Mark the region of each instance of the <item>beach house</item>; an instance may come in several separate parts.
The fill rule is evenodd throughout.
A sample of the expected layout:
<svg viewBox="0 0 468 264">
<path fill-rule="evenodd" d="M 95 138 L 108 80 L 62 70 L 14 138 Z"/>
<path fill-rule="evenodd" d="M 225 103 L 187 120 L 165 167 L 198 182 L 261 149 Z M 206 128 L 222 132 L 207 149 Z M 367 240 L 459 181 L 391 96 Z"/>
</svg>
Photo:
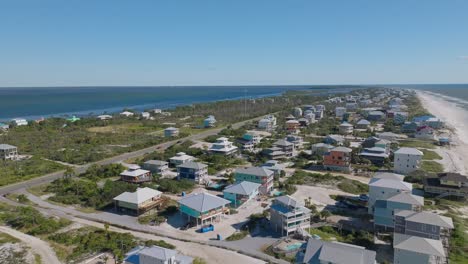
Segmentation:
<svg viewBox="0 0 468 264">
<path fill-rule="evenodd" d="M 408 118 L 409 115 L 408 112 L 404 112 L 398 111 L 399 112 L 394 112 L 393 118 L 394 124 L 398 125 L 403 124 L 405 123 Z"/>
<path fill-rule="evenodd" d="M 258 125 L 257 127 L 262 130 L 269 131 L 271 131 L 275 129 L 277 124 L 276 123 L 277 121 L 275 116 L 273 115 L 268 115 L 266 116 L 260 120 L 259 119 Z"/>
<path fill-rule="evenodd" d="M 217 121 L 213 115 L 209 115 L 206 119 L 204 119 L 203 123 L 203 127 L 206 128 L 211 128 L 215 126 Z"/>
<path fill-rule="evenodd" d="M 404 133 L 412 133 L 416 132 L 416 131 L 419 126 L 417 123 L 413 122 L 407 122 L 409 121 L 405 122 L 401 125 L 401 132 Z"/>
<path fill-rule="evenodd" d="M 124 111 L 120 113 L 120 115 L 126 117 L 130 117 L 134 116 L 134 113 L 132 112 L 126 111 Z"/>
<path fill-rule="evenodd" d="M 329 144 L 321 143 L 311 144 L 311 154 L 314 155 L 324 155 L 324 154 L 329 152 L 330 150 L 334 148 L 335 147 Z"/>
<path fill-rule="evenodd" d="M 248 167 L 244 168 L 239 168 L 235 170 L 234 175 L 237 184 L 245 181 L 261 184 L 258 191 L 262 194 L 269 194 L 273 189 L 274 171 L 268 169 L 264 167 Z"/>
<path fill-rule="evenodd" d="M 347 122 L 344 122 L 339 125 L 339 130 L 340 134 L 346 134 L 344 135 L 351 134 L 353 133 L 353 125 Z"/>
<path fill-rule="evenodd" d="M 283 152 L 284 152 L 286 157 L 290 157 L 294 156 L 295 152 L 295 147 L 294 143 L 288 141 L 283 139 L 280 139 L 273 143 L 273 147 L 275 147 L 279 149 Z"/>
<path fill-rule="evenodd" d="M 393 240 L 394 250 L 394 258 L 393 263 L 396 264 L 442 264 L 446 264 L 447 262 L 446 255 L 442 244 L 440 240 L 429 239 L 420 237 L 413 236 L 399 235 L 395 235 Z"/>
<path fill-rule="evenodd" d="M 264 163 L 264 164 L 260 166 L 269 170 L 273 171 L 275 176 L 281 176 L 284 172 L 285 174 L 285 165 L 281 164 L 279 161 L 275 160 L 268 160 L 268 161 Z"/>
<path fill-rule="evenodd" d="M 418 139 L 430 140 L 434 140 L 435 138 L 435 131 L 432 127 L 428 126 L 421 126 L 416 129 L 416 130 L 414 137 Z"/>
<path fill-rule="evenodd" d="M 2 122 L 0 122 L 0 130 L 1 130 L 5 131 L 9 129 L 11 127 L 7 124 Z"/>
<path fill-rule="evenodd" d="M 114 204 L 116 210 L 122 212 L 129 212 L 136 215 L 139 215 L 157 207 L 161 205 L 163 201 L 161 192 L 147 187 L 143 188 L 139 188 L 134 192 L 125 192 L 113 198 Z"/>
<path fill-rule="evenodd" d="M 435 213 L 424 211 L 400 210 L 396 210 L 394 216 L 394 233 L 420 237 L 439 240 L 450 237 L 450 232 L 454 227 L 453 223 L 452 218 L 440 215 Z"/>
<path fill-rule="evenodd" d="M 208 149 L 210 153 L 214 154 L 229 155 L 235 154 L 238 150 L 238 147 L 236 146 L 225 137 L 220 137 L 213 143 L 209 149 Z"/>
<path fill-rule="evenodd" d="M 12 122 L 14 126 L 24 126 L 28 125 L 28 121 L 26 119 L 18 118 L 14 118 L 16 119 L 12 119 Z"/>
<path fill-rule="evenodd" d="M 393 230 L 394 226 L 394 215 L 396 211 L 403 210 L 408 210 L 417 212 L 421 211 L 424 204 L 424 198 L 421 196 L 417 196 L 412 194 L 408 192 L 401 192 L 389 197 L 390 198 L 376 200 L 374 207 L 374 230 L 385 231 Z"/>
<path fill-rule="evenodd" d="M 105 115 L 98 115 L 97 118 L 98 119 L 102 121 L 104 121 L 109 120 L 113 118 L 111 115 L 103 114 Z"/>
<path fill-rule="evenodd" d="M 341 119 L 346 112 L 346 108 L 344 107 L 336 107 L 335 110 L 335 115 L 336 117 Z"/>
<path fill-rule="evenodd" d="M 126 182 L 133 183 L 141 183 L 151 181 L 151 172 L 147 170 L 141 169 L 140 166 L 136 165 L 130 165 L 127 170 L 126 170 L 120 174 L 121 180 Z"/>
<path fill-rule="evenodd" d="M 0 159 L 3 160 L 17 160 L 18 158 L 18 151 L 16 146 L 14 146 L 7 144 L 0 144 Z"/>
<path fill-rule="evenodd" d="M 302 203 L 287 195 L 275 198 L 270 208 L 270 222 L 272 227 L 274 231 L 279 233 L 283 236 L 288 236 L 294 233 L 299 230 L 303 230 L 310 227 L 310 222 L 311 212 L 308 208 L 304 207 Z"/>
<path fill-rule="evenodd" d="M 352 150 L 350 148 L 342 147 L 335 147 L 328 152 L 323 154 L 323 165 L 326 170 L 340 171 L 345 172 L 350 172 L 351 170 L 351 154 Z"/>
<path fill-rule="evenodd" d="M 356 128 L 359 129 L 368 129 L 370 127 L 371 123 L 370 121 L 369 123 L 369 121 L 365 119 L 363 119 L 359 120 L 356 124 Z"/>
<path fill-rule="evenodd" d="M 169 127 L 165 129 L 164 130 L 164 136 L 167 137 L 177 137 L 179 134 L 179 129 L 174 127 Z"/>
<path fill-rule="evenodd" d="M 149 112 L 142 112 L 141 115 L 142 119 L 150 119 L 151 116 Z"/>
<path fill-rule="evenodd" d="M 242 181 L 242 182 L 231 185 L 227 187 L 223 190 L 223 195 L 224 199 L 231 201 L 231 205 L 234 207 L 237 207 L 257 197 L 259 193 L 259 189 L 262 184 L 246 181 Z"/>
<path fill-rule="evenodd" d="M 394 173 L 406 174 L 405 175 L 419 169 L 421 165 L 421 161 L 423 154 L 420 150 L 413 148 L 403 147 L 394 152 Z"/>
<path fill-rule="evenodd" d="M 174 165 L 175 166 L 180 165 L 186 162 L 193 161 L 195 160 L 195 157 L 185 154 L 187 153 L 181 152 L 177 152 L 175 156 L 170 158 L 169 160 L 170 164 Z"/>
<path fill-rule="evenodd" d="M 364 148 L 359 154 L 360 158 L 366 159 L 370 161 L 375 165 L 376 165 L 380 166 L 384 164 L 386 159 L 390 156 L 386 148 L 378 147 L 372 147 L 370 148 Z"/>
<path fill-rule="evenodd" d="M 180 254 L 178 251 L 158 246 L 152 246 L 148 247 L 142 246 L 137 246 L 125 254 L 124 260 L 123 264 L 191 264 L 194 262 L 194 258 Z"/>
<path fill-rule="evenodd" d="M 403 181 L 404 175 L 397 174 L 393 173 L 376 173 L 373 178 L 369 182 L 369 190 L 368 211 L 369 215 L 374 213 L 374 205 L 377 200 L 385 200 L 397 194 L 404 192 L 412 192 L 412 184 Z"/>
<path fill-rule="evenodd" d="M 468 197 L 468 176 L 462 175 L 458 173 L 450 172 L 440 173 L 435 177 L 424 177 L 423 182 L 425 194 L 426 193 L 439 196 L 438 198 L 450 196 L 460 197 L 464 198 Z"/>
<path fill-rule="evenodd" d="M 242 138 L 238 139 L 238 142 L 242 145 L 242 149 L 248 151 L 254 151 L 256 145 L 259 144 L 262 139 L 262 136 L 258 133 L 254 131 L 250 131 L 243 134 Z"/>
<path fill-rule="evenodd" d="M 294 144 L 294 149 L 297 150 L 302 149 L 304 145 L 304 142 L 303 137 L 296 135 L 287 135 L 285 139 L 289 142 Z"/>
<path fill-rule="evenodd" d="M 359 107 L 357 103 L 353 102 L 349 102 L 347 103 L 346 104 L 346 110 L 350 112 L 355 112 L 358 108 Z"/>
<path fill-rule="evenodd" d="M 424 120 L 424 124 L 434 129 L 439 129 L 443 127 L 443 121 L 441 119 L 434 117 L 430 117 L 432 118 L 428 118 L 425 122 Z"/>
<path fill-rule="evenodd" d="M 299 263 L 308 264 L 376 264 L 376 252 L 374 251 L 368 250 L 363 247 L 351 244 L 336 242 L 330 242 L 313 238 L 309 238 L 306 247 L 305 251 Z"/>
<path fill-rule="evenodd" d="M 290 133 L 297 133 L 299 130 L 300 125 L 299 121 L 295 120 L 289 120 L 285 122 L 286 128 L 286 130 Z"/>
<path fill-rule="evenodd" d="M 370 121 L 384 121 L 386 116 L 384 112 L 380 111 L 372 111 L 368 113 L 367 118 Z"/>
<path fill-rule="evenodd" d="M 182 214 L 186 215 L 189 222 L 195 222 L 196 225 L 204 225 L 208 223 L 212 223 L 221 221 L 222 215 L 229 214 L 229 208 L 228 206 L 231 202 L 225 199 L 206 192 L 199 193 L 194 193 L 181 198 L 178 202 L 179 206 L 179 210 Z"/>
<path fill-rule="evenodd" d="M 303 113 L 302 109 L 299 107 L 295 107 L 293 110 L 293 115 L 297 118 L 302 117 Z"/>
<path fill-rule="evenodd" d="M 149 161 L 145 161 L 142 165 L 142 168 L 146 170 L 149 170 L 151 173 L 156 174 L 162 175 L 169 171 L 169 163 L 165 161 L 157 160 L 147 160 Z"/>
<path fill-rule="evenodd" d="M 343 145 L 345 143 L 345 139 L 342 135 L 338 135 L 330 134 L 332 135 L 327 135 L 324 140 L 324 143 L 328 144 L 337 145 Z"/>
<path fill-rule="evenodd" d="M 208 165 L 198 162 L 188 161 L 177 166 L 177 170 L 178 174 L 177 177 L 179 180 L 182 179 L 188 179 L 194 181 L 198 183 L 203 183 L 206 179 L 207 174 L 208 176 Z"/>
</svg>

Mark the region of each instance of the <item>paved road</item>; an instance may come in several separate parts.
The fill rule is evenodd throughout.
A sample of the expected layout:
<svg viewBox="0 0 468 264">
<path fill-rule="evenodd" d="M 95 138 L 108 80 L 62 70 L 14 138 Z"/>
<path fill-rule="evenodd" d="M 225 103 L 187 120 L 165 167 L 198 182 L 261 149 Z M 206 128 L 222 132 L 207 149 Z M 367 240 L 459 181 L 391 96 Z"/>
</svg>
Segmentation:
<svg viewBox="0 0 468 264">
<path fill-rule="evenodd" d="M 0 226 L 0 232 L 8 234 L 20 240 L 26 244 L 31 248 L 33 252 L 41 256 L 42 263 L 53 264 L 61 264 L 56 255 L 47 242 L 33 236 L 28 235 L 13 229 L 9 227 L 4 226 Z"/>
<path fill-rule="evenodd" d="M 135 158 L 139 157 L 152 152 L 165 149 L 181 141 L 194 140 L 199 140 L 209 136 L 218 134 L 224 127 L 208 130 L 183 138 L 170 141 L 146 148 L 139 150 L 123 154 L 96 162 L 77 166 L 74 168 L 77 174 L 85 172 L 87 168 L 94 164 L 102 165 L 121 162 L 128 159 Z M 3 195 L 14 192 L 17 190 L 24 188 L 29 188 L 38 185 L 50 182 L 56 179 L 63 177 L 65 171 L 58 171 L 50 174 L 35 178 L 22 182 L 0 187 L 0 195 L 4 196 Z M 258 117 L 256 118 L 236 123 L 231 126 L 235 129 L 238 128 L 249 122 L 257 120 L 262 117 Z"/>
</svg>

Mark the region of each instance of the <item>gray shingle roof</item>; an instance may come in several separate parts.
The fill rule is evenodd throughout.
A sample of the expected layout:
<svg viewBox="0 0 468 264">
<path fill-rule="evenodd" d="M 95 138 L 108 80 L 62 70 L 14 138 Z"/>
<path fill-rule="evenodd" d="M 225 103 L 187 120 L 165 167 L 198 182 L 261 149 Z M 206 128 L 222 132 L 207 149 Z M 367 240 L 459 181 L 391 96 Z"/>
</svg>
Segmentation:
<svg viewBox="0 0 468 264">
<path fill-rule="evenodd" d="M 239 173 L 244 174 L 258 176 L 265 176 L 269 177 L 273 175 L 274 173 L 273 171 L 263 167 L 249 167 L 247 168 L 239 168 L 235 170 L 235 173 Z"/>
<path fill-rule="evenodd" d="M 177 166 L 179 168 L 184 168 L 195 169 L 199 170 L 207 167 L 209 166 L 203 163 L 196 162 L 190 161 L 189 161 Z"/>
<path fill-rule="evenodd" d="M 403 181 L 405 176 L 400 174 L 393 173 L 387 172 L 377 172 L 373 177 L 373 179 L 390 179 Z"/>
<path fill-rule="evenodd" d="M 289 146 L 294 144 L 286 140 L 282 139 L 280 140 L 279 140 L 273 143 L 273 145 L 280 146 Z"/>
<path fill-rule="evenodd" d="M 439 173 L 438 176 L 441 180 L 446 180 L 458 182 L 462 182 L 467 183 L 468 181 L 468 176 L 462 175 L 458 173 L 453 173 L 449 172 L 447 173 Z"/>
<path fill-rule="evenodd" d="M 408 221 L 427 224 L 430 225 L 434 225 L 446 228 L 449 228 L 454 229 L 454 225 L 452 219 L 448 217 L 443 216 L 433 213 L 424 211 L 420 212 L 416 212 L 408 210 L 402 210 L 397 212 L 396 211 L 395 215 L 405 217 L 406 221 Z"/>
<path fill-rule="evenodd" d="M 163 165 L 167 165 L 168 163 L 169 162 L 158 160 L 149 160 L 143 163 L 146 164 L 156 165 L 160 166 Z"/>
<path fill-rule="evenodd" d="M 225 188 L 224 191 L 225 192 L 237 194 L 246 195 L 250 195 L 254 190 L 258 189 L 261 185 L 256 183 L 245 181 L 243 181 L 237 184 L 231 185 Z"/>
<path fill-rule="evenodd" d="M 394 154 L 401 154 L 414 155 L 423 156 L 423 153 L 419 150 L 415 148 L 414 148 L 403 147 L 394 152 L 396 153 Z"/>
<path fill-rule="evenodd" d="M 147 187 L 143 188 L 139 188 L 134 192 L 125 192 L 113 198 L 114 200 L 119 201 L 135 204 L 140 204 L 146 201 L 162 194 L 161 192 Z"/>
<path fill-rule="evenodd" d="M 189 195 L 179 200 L 179 204 L 185 205 L 186 206 L 199 212 L 205 212 L 222 206 L 226 205 L 230 203 L 231 202 L 227 200 L 205 192 L 201 192 L 203 193 L 197 193 Z"/>
<path fill-rule="evenodd" d="M 311 237 L 308 241 L 304 258 L 303 263 L 317 264 L 322 263 L 349 264 L 374 264 L 375 262 L 376 252 L 374 251 L 367 250 L 363 247 L 343 243 L 335 242 L 328 242 L 320 240 L 316 240 Z"/>
<path fill-rule="evenodd" d="M 387 199 L 387 201 L 389 201 L 401 203 L 416 205 L 420 205 L 420 206 L 424 205 L 424 199 L 422 196 L 418 196 L 405 192 L 401 192 L 403 193 L 399 193 Z"/>
<path fill-rule="evenodd" d="M 413 184 L 402 181 L 389 179 L 376 178 L 378 179 L 372 178 L 370 181 L 369 186 L 380 187 L 390 188 L 395 189 L 410 191 L 412 190 L 412 185 Z"/>
<path fill-rule="evenodd" d="M 142 255 L 150 256 L 159 260 L 161 260 L 166 261 L 173 257 L 177 255 L 178 253 L 177 251 L 157 246 L 153 246 L 151 247 L 145 248 L 140 251 L 139 254 Z"/>
<path fill-rule="evenodd" d="M 406 239 L 394 245 L 394 248 L 402 250 L 414 252 L 421 253 L 429 255 L 445 257 L 445 254 L 442 243 L 440 240 L 429 239 L 415 236 L 411 236 Z"/>
<path fill-rule="evenodd" d="M 295 208 L 298 207 L 302 206 L 304 205 L 290 196 L 288 195 L 284 195 L 286 196 L 281 196 L 276 198 L 275 200 L 282 203 L 283 204 L 287 206 L 291 206 Z"/>
<path fill-rule="evenodd" d="M 337 147 L 330 150 L 332 151 L 336 151 L 349 153 L 352 152 L 352 149 L 345 147 Z"/>
</svg>

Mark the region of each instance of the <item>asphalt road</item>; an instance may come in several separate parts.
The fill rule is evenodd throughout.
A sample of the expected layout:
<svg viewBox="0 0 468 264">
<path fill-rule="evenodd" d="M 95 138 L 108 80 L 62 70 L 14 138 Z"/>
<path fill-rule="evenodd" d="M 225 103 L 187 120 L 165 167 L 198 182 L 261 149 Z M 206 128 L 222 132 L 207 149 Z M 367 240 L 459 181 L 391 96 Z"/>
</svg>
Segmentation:
<svg viewBox="0 0 468 264">
<path fill-rule="evenodd" d="M 86 171 L 88 167 L 94 164 L 102 165 L 121 162 L 128 159 L 135 158 L 139 157 L 157 150 L 163 150 L 177 143 L 178 142 L 190 140 L 199 140 L 209 136 L 218 134 L 222 129 L 227 128 L 225 127 L 218 128 L 204 131 L 197 134 L 191 135 L 187 137 L 174 140 L 170 141 L 146 148 L 139 150 L 122 154 L 96 162 L 90 163 L 83 165 L 75 166 L 74 168 L 76 173 L 80 174 Z M 5 186 L 0 187 L 0 195 L 5 195 L 16 191 L 23 188 L 29 188 L 38 185 L 51 182 L 56 179 L 63 177 L 65 171 L 59 171 L 39 177 L 34 178 L 29 180 Z M 235 129 L 238 128 L 249 122 L 257 120 L 262 117 L 258 117 L 252 119 L 236 123 L 231 126 Z"/>
</svg>

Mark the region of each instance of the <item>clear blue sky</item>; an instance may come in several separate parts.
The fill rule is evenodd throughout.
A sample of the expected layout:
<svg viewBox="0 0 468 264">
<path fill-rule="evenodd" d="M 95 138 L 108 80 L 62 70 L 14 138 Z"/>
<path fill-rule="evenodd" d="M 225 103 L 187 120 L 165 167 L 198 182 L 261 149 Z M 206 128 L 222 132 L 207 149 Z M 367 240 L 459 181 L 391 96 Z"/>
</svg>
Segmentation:
<svg viewBox="0 0 468 264">
<path fill-rule="evenodd" d="M 399 83 L 468 83 L 468 0 L 393 0 L 389 1 L 323 0 L 244 0 L 139 1 L 99 0 L 29 0 L 5 0 L 0 2 L 0 86 L 147 85 L 334 84 Z"/>
</svg>

